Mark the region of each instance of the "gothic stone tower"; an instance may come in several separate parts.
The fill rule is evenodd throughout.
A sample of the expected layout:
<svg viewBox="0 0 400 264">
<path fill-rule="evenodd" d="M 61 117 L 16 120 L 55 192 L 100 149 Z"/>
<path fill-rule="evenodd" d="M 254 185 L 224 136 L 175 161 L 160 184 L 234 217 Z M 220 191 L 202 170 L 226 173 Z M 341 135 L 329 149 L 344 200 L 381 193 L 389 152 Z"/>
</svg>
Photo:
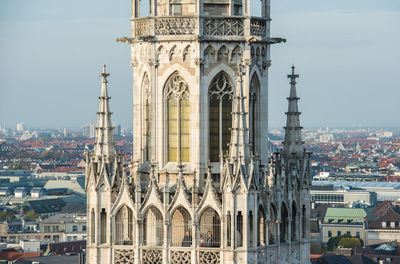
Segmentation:
<svg viewBox="0 0 400 264">
<path fill-rule="evenodd" d="M 284 40 L 270 37 L 269 0 L 262 0 L 262 17 L 250 17 L 250 1 L 181 0 L 177 1 L 149 0 L 150 16 L 140 17 L 140 1 L 134 0 L 132 4 L 132 36 L 119 39 L 131 46 L 131 58 L 134 79 L 133 96 L 134 152 L 129 177 L 124 174 L 123 155 L 114 151 L 107 91 L 107 72 L 102 74 L 103 84 L 95 149 L 88 157 L 87 180 L 89 231 L 87 251 L 88 263 L 158 263 L 163 264 L 214 263 L 309 263 L 309 193 L 310 175 L 309 156 L 303 149 L 296 92 L 296 73 L 289 75 L 291 85 L 284 148 L 272 156 L 268 152 L 268 69 L 270 65 L 270 45 Z"/>
</svg>

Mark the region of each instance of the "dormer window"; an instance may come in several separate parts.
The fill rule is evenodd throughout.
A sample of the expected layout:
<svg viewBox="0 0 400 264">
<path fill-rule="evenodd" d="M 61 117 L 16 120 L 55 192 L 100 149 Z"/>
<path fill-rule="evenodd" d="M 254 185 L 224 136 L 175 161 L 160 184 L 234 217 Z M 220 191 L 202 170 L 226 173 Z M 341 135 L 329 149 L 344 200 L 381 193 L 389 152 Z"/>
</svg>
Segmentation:
<svg viewBox="0 0 400 264">
<path fill-rule="evenodd" d="M 390 222 L 390 226 L 391 228 L 395 228 L 395 222 Z"/>
<path fill-rule="evenodd" d="M 385 228 L 386 228 L 386 222 L 382 222 L 382 227 Z"/>
</svg>

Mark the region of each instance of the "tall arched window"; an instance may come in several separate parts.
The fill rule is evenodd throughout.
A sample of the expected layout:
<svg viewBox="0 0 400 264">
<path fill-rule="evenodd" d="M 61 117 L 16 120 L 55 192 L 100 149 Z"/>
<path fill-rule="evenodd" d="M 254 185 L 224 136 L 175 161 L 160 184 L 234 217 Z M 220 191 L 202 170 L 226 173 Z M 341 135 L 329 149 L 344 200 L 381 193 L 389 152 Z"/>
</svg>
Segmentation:
<svg viewBox="0 0 400 264">
<path fill-rule="evenodd" d="M 221 223 L 220 218 L 216 211 L 211 208 L 207 208 L 202 214 L 200 218 L 200 222 L 199 229 L 200 227 L 199 241 L 199 245 L 202 247 L 220 247 L 221 237 Z"/>
<path fill-rule="evenodd" d="M 259 93 L 259 81 L 256 73 L 255 72 L 251 80 L 250 87 L 249 102 L 250 102 L 249 106 L 250 108 L 249 115 L 250 133 L 251 149 L 253 153 L 254 154 L 259 153 L 259 150 L 257 144 L 259 144 L 259 142 L 257 142 L 257 138 L 259 135 L 259 106 L 259 97 L 258 99 Z"/>
<path fill-rule="evenodd" d="M 233 90 L 232 86 L 229 82 L 227 76 L 224 72 L 220 72 L 213 80 L 210 87 L 209 92 L 209 150 L 210 160 L 217 163 L 223 157 L 223 153 L 228 149 L 228 145 L 230 141 L 230 129 L 232 125 L 232 100 Z"/>
<path fill-rule="evenodd" d="M 172 241 L 171 246 L 182 247 L 191 247 L 192 243 L 192 234 L 191 230 L 192 226 L 191 218 L 189 213 L 186 209 L 181 206 L 175 210 L 175 211 L 172 216 L 171 227 L 171 239 Z"/>
<path fill-rule="evenodd" d="M 189 90 L 188 86 L 184 80 L 177 71 L 168 79 L 166 86 L 166 94 L 168 118 L 168 161 L 175 162 L 181 161 L 186 162 L 190 162 L 190 107 Z"/>
<path fill-rule="evenodd" d="M 118 210 L 118 211 L 115 217 L 115 244 L 118 245 L 132 245 L 133 243 L 133 230 L 134 232 L 133 223 L 133 215 L 132 210 L 125 205 Z"/>
<path fill-rule="evenodd" d="M 161 212 L 155 207 L 153 206 L 146 211 L 143 223 L 143 241 L 144 245 L 153 246 L 161 246 L 163 243 L 163 220 Z"/>
<path fill-rule="evenodd" d="M 281 210 L 281 214 L 280 231 L 280 242 L 282 243 L 287 242 L 288 224 L 288 212 L 285 204 L 283 203 L 282 202 Z"/>
<path fill-rule="evenodd" d="M 151 109 L 150 98 L 151 94 L 150 87 L 150 82 L 147 74 L 145 74 L 143 78 L 142 85 L 143 100 L 144 110 L 143 134 L 145 135 L 144 144 L 144 160 L 146 161 L 150 161 L 151 159 L 151 150 L 150 146 L 151 142 Z"/>
</svg>

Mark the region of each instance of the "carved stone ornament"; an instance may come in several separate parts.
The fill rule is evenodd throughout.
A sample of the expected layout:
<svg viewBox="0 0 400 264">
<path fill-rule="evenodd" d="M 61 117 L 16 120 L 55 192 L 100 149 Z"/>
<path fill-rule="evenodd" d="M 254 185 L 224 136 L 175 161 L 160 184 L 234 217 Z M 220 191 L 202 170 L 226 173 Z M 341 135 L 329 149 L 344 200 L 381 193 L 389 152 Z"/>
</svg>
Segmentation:
<svg viewBox="0 0 400 264">
<path fill-rule="evenodd" d="M 195 28 L 195 19 L 193 18 L 157 18 L 155 21 L 155 34 L 158 35 L 185 35 L 194 34 Z"/>
<path fill-rule="evenodd" d="M 114 263 L 117 264 L 133 264 L 134 262 L 134 250 L 132 249 L 115 249 L 114 252 Z"/>
<path fill-rule="evenodd" d="M 181 250 L 176 250 L 178 251 L 172 250 L 171 249 L 170 262 L 172 264 L 190 264 L 191 262 L 191 254 L 190 250 L 185 251 Z"/>
<path fill-rule="evenodd" d="M 142 263 L 145 264 L 162 264 L 162 251 L 158 249 L 143 249 L 142 254 Z"/>
<path fill-rule="evenodd" d="M 206 18 L 205 20 L 204 18 L 203 29 L 203 34 L 205 35 L 220 36 L 243 36 L 244 34 L 243 20 L 240 18 Z"/>
<path fill-rule="evenodd" d="M 220 252 L 210 251 L 199 251 L 199 263 L 202 264 L 219 264 L 220 262 Z"/>
</svg>

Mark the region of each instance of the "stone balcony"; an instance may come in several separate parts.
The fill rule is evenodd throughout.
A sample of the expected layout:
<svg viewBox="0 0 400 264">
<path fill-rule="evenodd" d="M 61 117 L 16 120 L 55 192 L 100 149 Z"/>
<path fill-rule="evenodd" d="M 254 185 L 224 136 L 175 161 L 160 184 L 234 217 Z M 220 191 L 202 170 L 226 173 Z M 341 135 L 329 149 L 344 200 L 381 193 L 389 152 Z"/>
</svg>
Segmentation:
<svg viewBox="0 0 400 264">
<path fill-rule="evenodd" d="M 265 18 L 234 16 L 225 17 L 219 16 L 168 16 L 162 17 L 158 16 L 156 17 L 149 17 L 132 19 L 132 24 L 131 40 L 139 40 L 153 38 L 171 40 L 178 38 L 194 37 L 206 40 L 210 39 L 223 40 L 237 40 L 241 41 L 251 37 L 256 37 L 260 40 L 269 38 L 269 23 L 270 19 Z"/>
</svg>

